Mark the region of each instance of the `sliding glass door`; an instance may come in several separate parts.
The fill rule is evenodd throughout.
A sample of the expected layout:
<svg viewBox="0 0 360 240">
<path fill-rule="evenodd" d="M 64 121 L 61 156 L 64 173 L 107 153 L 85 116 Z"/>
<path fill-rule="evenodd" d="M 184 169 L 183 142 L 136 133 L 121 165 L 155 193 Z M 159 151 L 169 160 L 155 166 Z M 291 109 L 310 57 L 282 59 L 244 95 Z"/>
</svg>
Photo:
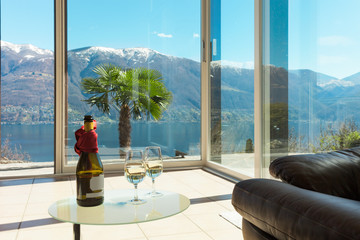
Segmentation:
<svg viewBox="0 0 360 240">
<path fill-rule="evenodd" d="M 47 171 L 52 172 L 54 160 L 57 173 L 73 172 L 78 157 L 73 150 L 76 129 L 80 128 L 84 114 L 92 114 L 98 122 L 99 148 L 106 169 L 120 169 L 122 162 L 121 153 L 128 148 L 142 148 L 152 145 L 161 146 L 167 166 L 180 167 L 205 165 L 221 170 L 231 170 L 234 175 L 252 177 L 268 177 L 268 166 L 273 159 L 290 154 L 305 154 L 349 148 L 360 145 L 359 108 L 359 73 L 360 33 L 356 25 L 359 20 L 359 0 L 338 1 L 312 0 L 195 0 L 176 1 L 154 0 L 132 1 L 119 0 L 89 1 L 81 0 L 29 1 L 1 1 L 1 163 L 13 160 L 33 166 L 48 166 Z M 119 72 L 117 80 L 120 85 L 101 85 L 92 90 L 83 85 L 87 80 L 96 82 L 100 72 L 95 69 L 113 67 Z M 161 103 L 157 112 L 150 111 L 149 104 L 135 102 L 143 96 Z M 130 106 L 130 115 L 120 115 L 123 104 Z M 153 81 L 163 84 L 156 91 L 150 86 Z"/>
<path fill-rule="evenodd" d="M 254 172 L 254 0 L 234 1 L 210 0 L 210 103 L 211 107 L 210 120 L 210 161 L 212 162 L 249 176 L 253 176 Z"/>
<path fill-rule="evenodd" d="M 332 151 L 354 147 L 360 145 L 359 111 L 359 83 L 358 79 L 360 62 L 358 56 L 360 52 L 360 32 L 356 24 L 360 20 L 357 11 L 360 3 L 355 0 L 341 1 L 343 2 L 321 0 L 317 1 L 305 0 L 291 1 L 283 0 L 262 1 L 262 67 L 263 111 L 261 116 L 263 121 L 263 153 L 262 157 L 265 177 L 270 162 L 277 157 L 295 154 L 303 154 Z"/>
</svg>

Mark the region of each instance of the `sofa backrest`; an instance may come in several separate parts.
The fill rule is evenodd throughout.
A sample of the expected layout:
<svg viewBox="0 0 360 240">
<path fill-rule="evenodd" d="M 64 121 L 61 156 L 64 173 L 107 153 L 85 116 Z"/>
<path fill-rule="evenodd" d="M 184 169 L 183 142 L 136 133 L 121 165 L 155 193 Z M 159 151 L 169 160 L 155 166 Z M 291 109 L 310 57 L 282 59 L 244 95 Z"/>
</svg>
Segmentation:
<svg viewBox="0 0 360 240">
<path fill-rule="evenodd" d="M 356 200 L 360 200 L 360 147 L 350 149 L 324 153 L 297 155 L 292 155 L 278 158 L 271 162 L 269 169 L 270 173 L 273 177 L 281 179 L 282 181 L 298 187 L 345 198 Z"/>
</svg>

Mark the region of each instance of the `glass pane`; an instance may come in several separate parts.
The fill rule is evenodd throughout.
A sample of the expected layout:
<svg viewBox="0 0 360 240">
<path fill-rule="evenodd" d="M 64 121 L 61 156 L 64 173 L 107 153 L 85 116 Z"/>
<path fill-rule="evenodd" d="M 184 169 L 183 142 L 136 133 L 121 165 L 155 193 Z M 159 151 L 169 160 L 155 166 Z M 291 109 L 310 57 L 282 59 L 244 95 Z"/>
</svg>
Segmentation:
<svg viewBox="0 0 360 240">
<path fill-rule="evenodd" d="M 54 43 L 53 1 L 39 0 L 30 1 L 24 0 L 15 0 L 11 1 L 1 0 L 1 7 L 1 125 L 1 145 L 0 176 L 29 175 L 49 174 L 53 173 L 54 151 L 54 55 L 53 51 Z"/>
<path fill-rule="evenodd" d="M 141 1 L 105 0 L 100 3 L 96 1 L 90 1 L 68 0 L 68 96 L 67 113 L 68 124 L 66 148 L 68 164 L 74 164 L 78 158 L 73 149 L 75 142 L 74 131 L 82 125 L 83 114 L 92 114 L 98 123 L 97 133 L 98 133 L 99 152 L 104 163 L 113 163 L 119 161 L 119 151 L 127 147 L 138 148 L 143 148 L 150 145 L 160 146 L 165 159 L 178 160 L 200 160 L 200 18 L 200 0 L 173 1 L 147 0 Z M 84 78 L 91 78 L 92 82 L 101 75 L 94 72 L 94 68 L 104 66 L 111 72 L 117 74 L 110 86 L 109 78 L 93 92 L 109 90 L 107 97 L 108 101 L 104 103 L 105 108 L 94 106 L 84 101 L 95 95 L 87 93 L 81 86 Z M 139 75 L 140 68 L 161 75 L 163 84 L 154 96 L 155 84 L 159 83 L 154 75 Z M 126 114 L 119 114 L 127 109 L 131 111 L 131 122 L 127 123 L 128 118 Z M 166 105 L 169 94 L 173 96 L 170 104 Z M 139 103 L 139 96 L 144 98 L 147 103 Z M 104 113 L 108 104 L 110 113 Z M 160 107 L 161 111 L 159 115 L 155 110 Z M 151 104 L 148 100 L 151 91 Z M 155 121 L 156 117 L 161 117 L 159 121 Z M 149 86 L 154 90 L 148 91 Z M 150 81 L 146 79 L 155 79 Z"/>
<path fill-rule="evenodd" d="M 288 71 L 288 0 L 272 0 L 270 1 L 265 1 L 263 5 L 263 66 L 263 84 L 264 82 L 263 91 L 263 117 L 264 125 L 263 134 L 264 138 L 263 145 L 264 151 L 263 175 L 268 176 L 268 169 L 270 161 L 275 158 L 286 154 L 288 150 L 288 120 L 289 116 L 288 111 L 288 99 L 292 98 L 288 92 L 289 88 Z"/>
<path fill-rule="evenodd" d="M 211 40 L 212 50 L 211 73 L 211 161 L 218 163 L 249 176 L 254 176 L 254 1 L 250 0 L 240 1 L 235 0 L 229 1 L 211 0 Z"/>
<path fill-rule="evenodd" d="M 264 8 L 265 23 L 264 42 L 265 76 L 264 80 L 266 95 L 265 104 L 268 108 L 265 113 L 267 137 L 266 137 L 268 162 L 272 159 L 282 155 L 291 154 L 329 151 L 354 147 L 360 144 L 358 78 L 360 70 L 360 61 L 358 57 L 360 50 L 360 29 L 353 25 L 360 20 L 357 10 L 360 6 L 360 2 L 355 0 L 337 1 L 326 1 L 296 0 L 294 1 L 270 1 L 269 5 Z"/>
</svg>

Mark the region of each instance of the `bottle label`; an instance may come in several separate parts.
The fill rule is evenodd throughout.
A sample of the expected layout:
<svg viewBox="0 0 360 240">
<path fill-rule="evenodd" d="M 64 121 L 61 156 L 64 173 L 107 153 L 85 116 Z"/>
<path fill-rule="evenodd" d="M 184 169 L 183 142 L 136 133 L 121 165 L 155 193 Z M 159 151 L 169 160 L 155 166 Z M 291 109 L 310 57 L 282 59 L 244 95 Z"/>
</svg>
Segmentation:
<svg viewBox="0 0 360 240">
<path fill-rule="evenodd" d="M 86 197 L 89 198 L 91 198 L 100 197 L 104 195 L 104 174 L 100 174 L 97 176 L 93 176 L 90 180 L 90 190 L 93 192 L 89 193 L 86 193 Z"/>
</svg>

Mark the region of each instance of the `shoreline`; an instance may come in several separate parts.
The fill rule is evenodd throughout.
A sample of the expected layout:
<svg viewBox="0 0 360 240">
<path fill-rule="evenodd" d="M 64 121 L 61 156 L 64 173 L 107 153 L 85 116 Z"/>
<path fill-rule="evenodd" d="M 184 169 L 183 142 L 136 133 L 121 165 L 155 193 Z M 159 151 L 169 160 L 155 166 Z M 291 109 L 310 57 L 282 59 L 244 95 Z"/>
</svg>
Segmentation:
<svg viewBox="0 0 360 240">
<path fill-rule="evenodd" d="M 20 160 L 14 160 L 4 159 L 0 159 L 0 164 L 6 164 L 21 163 L 28 163 L 32 161 Z"/>
<path fill-rule="evenodd" d="M 10 160 L 6 160 L 10 162 L 6 163 L 1 163 L 0 161 L 0 171 L 1 171 L 22 170 L 27 169 L 46 168 L 55 166 L 53 162 L 34 162 L 24 161 Z"/>
</svg>

